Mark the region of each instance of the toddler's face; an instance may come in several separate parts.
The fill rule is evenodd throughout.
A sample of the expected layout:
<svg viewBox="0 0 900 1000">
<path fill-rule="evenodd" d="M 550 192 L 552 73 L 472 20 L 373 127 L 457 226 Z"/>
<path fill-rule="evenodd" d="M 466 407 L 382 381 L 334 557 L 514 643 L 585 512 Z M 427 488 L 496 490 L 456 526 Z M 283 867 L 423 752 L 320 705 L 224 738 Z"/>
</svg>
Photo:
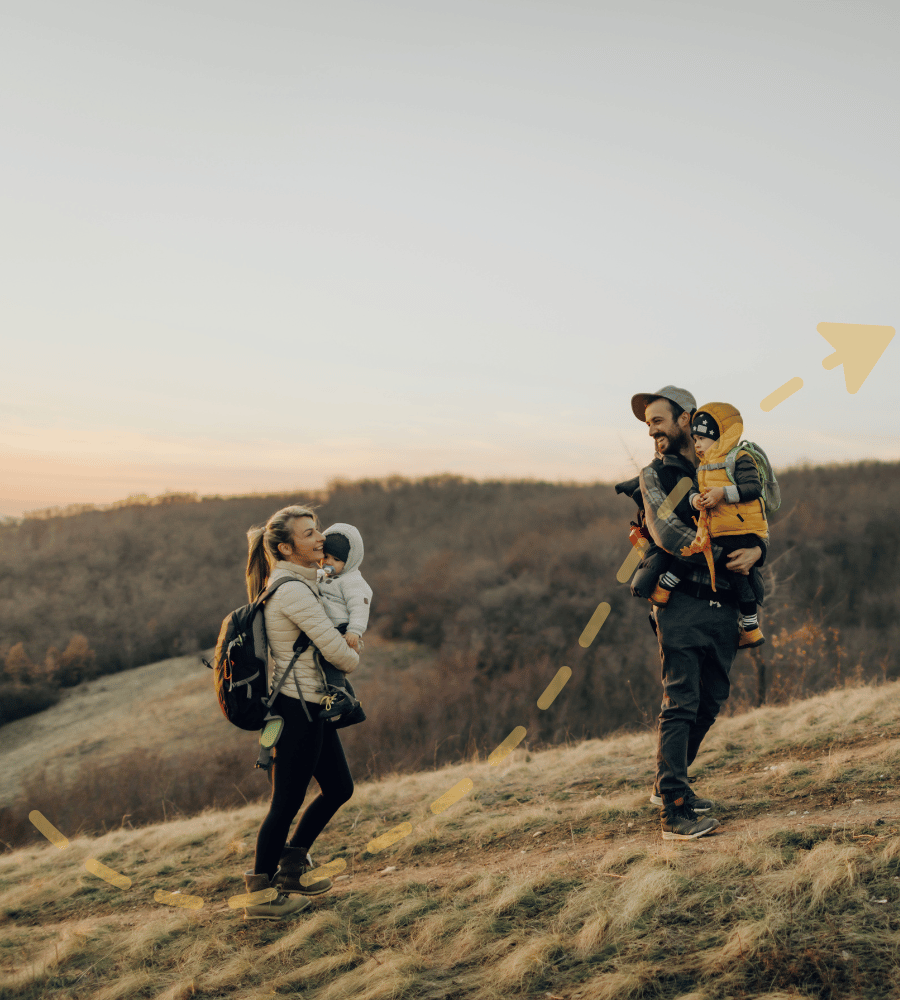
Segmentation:
<svg viewBox="0 0 900 1000">
<path fill-rule="evenodd" d="M 693 438 L 696 452 L 702 459 L 705 455 L 716 443 L 713 439 L 702 435 L 693 435 Z"/>
<path fill-rule="evenodd" d="M 345 562 L 340 560 L 335 559 L 331 554 L 325 554 L 322 565 L 325 566 L 331 566 L 333 570 L 332 575 L 338 576 L 345 566 Z"/>
</svg>

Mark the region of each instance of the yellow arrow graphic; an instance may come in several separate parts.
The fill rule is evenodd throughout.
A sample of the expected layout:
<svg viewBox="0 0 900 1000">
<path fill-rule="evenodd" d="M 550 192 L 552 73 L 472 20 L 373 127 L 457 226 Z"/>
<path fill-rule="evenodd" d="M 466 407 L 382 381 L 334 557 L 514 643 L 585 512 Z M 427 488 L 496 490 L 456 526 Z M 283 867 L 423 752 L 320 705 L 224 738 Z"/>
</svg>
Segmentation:
<svg viewBox="0 0 900 1000">
<path fill-rule="evenodd" d="M 854 394 L 858 391 L 879 360 L 894 336 L 895 328 L 887 326 L 829 323 L 819 323 L 816 329 L 828 342 L 835 349 L 834 353 L 825 358 L 822 363 L 825 370 L 831 370 L 843 363 L 846 388 L 849 393 Z"/>
</svg>

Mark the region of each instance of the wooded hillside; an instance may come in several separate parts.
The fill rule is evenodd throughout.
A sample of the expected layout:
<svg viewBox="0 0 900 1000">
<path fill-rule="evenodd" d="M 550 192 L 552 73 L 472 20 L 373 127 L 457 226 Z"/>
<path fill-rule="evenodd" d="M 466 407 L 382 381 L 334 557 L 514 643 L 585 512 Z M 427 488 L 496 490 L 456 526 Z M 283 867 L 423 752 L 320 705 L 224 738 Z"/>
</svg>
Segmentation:
<svg viewBox="0 0 900 1000">
<path fill-rule="evenodd" d="M 451 736 L 447 753 L 491 742 L 515 725 L 561 664 L 569 665 L 578 679 L 547 713 L 534 710 L 529 731 L 550 742 L 571 735 L 597 736 L 623 725 L 649 721 L 658 712 L 658 656 L 647 618 L 648 606 L 615 581 L 615 572 L 629 550 L 627 531 L 634 504 L 605 484 L 578 485 L 535 482 L 479 482 L 444 475 L 415 481 L 398 478 L 334 483 L 322 495 L 261 495 L 223 499 L 173 495 L 151 502 L 30 517 L 0 526 L 0 656 L 7 676 L 3 711 L 8 719 L 51 700 L 53 688 L 213 645 L 222 616 L 244 602 L 245 531 L 288 503 L 314 502 L 323 527 L 339 520 L 357 525 L 367 545 L 363 571 L 375 594 L 370 628 L 386 638 L 412 638 L 437 652 L 433 674 L 410 676 L 404 692 L 382 693 L 394 716 L 385 722 L 386 760 L 406 755 L 415 729 L 424 742 Z M 892 509 L 900 494 L 900 464 L 867 464 L 791 470 L 780 475 L 784 506 L 773 518 L 768 580 L 771 591 L 762 615 L 770 700 L 827 688 L 850 674 L 891 678 L 900 674 L 896 616 L 900 586 L 900 532 Z M 735 667 L 733 707 L 753 701 L 757 684 L 749 656 L 742 652 Z M 576 641 L 597 604 L 605 599 L 614 609 L 596 641 L 585 651 Z"/>
</svg>

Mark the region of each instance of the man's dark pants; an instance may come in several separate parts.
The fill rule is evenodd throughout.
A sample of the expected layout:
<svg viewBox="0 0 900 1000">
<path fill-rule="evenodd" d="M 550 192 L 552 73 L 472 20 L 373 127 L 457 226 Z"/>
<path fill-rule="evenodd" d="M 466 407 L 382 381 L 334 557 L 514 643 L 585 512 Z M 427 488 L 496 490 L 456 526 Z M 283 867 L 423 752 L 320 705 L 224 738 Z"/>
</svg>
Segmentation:
<svg viewBox="0 0 900 1000">
<path fill-rule="evenodd" d="M 662 666 L 663 699 L 659 719 L 657 761 L 657 789 L 665 802 L 672 802 L 688 793 L 687 770 L 730 691 L 730 670 L 738 647 L 739 629 L 736 608 L 732 605 L 689 596 L 675 589 L 665 606 L 655 608 L 657 630 Z"/>
</svg>

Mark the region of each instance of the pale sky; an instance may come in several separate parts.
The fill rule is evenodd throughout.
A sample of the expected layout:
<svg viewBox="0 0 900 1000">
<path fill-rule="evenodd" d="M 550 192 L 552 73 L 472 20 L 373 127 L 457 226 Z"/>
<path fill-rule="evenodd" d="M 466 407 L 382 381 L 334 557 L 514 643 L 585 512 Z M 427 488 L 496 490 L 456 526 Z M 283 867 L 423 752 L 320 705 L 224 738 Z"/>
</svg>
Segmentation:
<svg viewBox="0 0 900 1000">
<path fill-rule="evenodd" d="M 797 463 L 900 458 L 894 407 L 900 370 L 898 337 L 856 395 L 820 363 L 832 350 L 816 331 L 818 322 L 899 325 L 900 6 L 885 3 L 510 0 L 282 2 L 278 0 L 33 0 L 0 8 L 0 372 L 0 514 L 174 490 L 205 494 L 320 487 L 330 478 L 439 473 L 591 481 L 624 478 L 651 456 L 646 431 L 630 413 L 630 396 L 671 382 L 742 409 L 746 435 L 761 443 L 778 468 Z M 806 386 L 769 414 L 758 401 L 796 374 Z"/>
</svg>

